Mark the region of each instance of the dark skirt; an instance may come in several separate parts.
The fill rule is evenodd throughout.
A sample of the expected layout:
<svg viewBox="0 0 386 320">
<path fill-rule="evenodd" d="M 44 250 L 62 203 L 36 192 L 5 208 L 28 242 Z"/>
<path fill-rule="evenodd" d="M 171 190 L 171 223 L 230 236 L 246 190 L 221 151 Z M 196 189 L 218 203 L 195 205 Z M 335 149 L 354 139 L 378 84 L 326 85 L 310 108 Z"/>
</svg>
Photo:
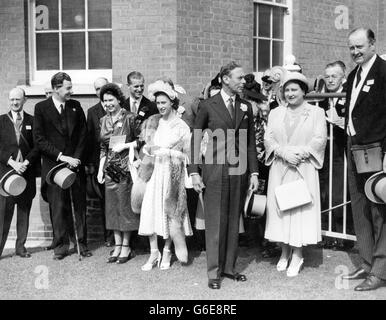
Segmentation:
<svg viewBox="0 0 386 320">
<path fill-rule="evenodd" d="M 132 183 L 130 178 L 119 183 L 113 182 L 107 174 L 105 177 L 105 201 L 106 223 L 106 229 L 120 231 L 138 231 L 140 215 L 133 212 L 131 206 L 131 193 Z"/>
</svg>

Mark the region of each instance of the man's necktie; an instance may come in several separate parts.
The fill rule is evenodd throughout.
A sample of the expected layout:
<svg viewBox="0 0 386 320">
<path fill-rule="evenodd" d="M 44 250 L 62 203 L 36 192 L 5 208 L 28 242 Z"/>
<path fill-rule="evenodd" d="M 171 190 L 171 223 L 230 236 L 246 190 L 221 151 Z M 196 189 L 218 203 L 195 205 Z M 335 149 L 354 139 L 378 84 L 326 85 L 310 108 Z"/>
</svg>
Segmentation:
<svg viewBox="0 0 386 320">
<path fill-rule="evenodd" d="M 228 105 L 227 108 L 230 114 L 232 121 L 234 118 L 234 112 L 233 99 L 230 97 L 228 101 Z"/>
<path fill-rule="evenodd" d="M 20 137 L 21 128 L 22 122 L 22 118 L 20 112 L 17 112 L 17 114 L 15 123 L 16 135 L 18 144 L 19 143 Z"/>
<path fill-rule="evenodd" d="M 68 136 L 68 127 L 66 118 L 65 111 L 63 104 L 61 104 L 60 107 L 60 116 L 62 129 L 66 136 L 67 134 Z"/>
<path fill-rule="evenodd" d="M 137 101 L 134 101 L 133 104 L 133 108 L 132 112 L 135 114 L 137 114 Z"/>
<path fill-rule="evenodd" d="M 361 80 L 361 75 L 362 69 L 360 66 L 357 72 L 357 78 L 355 87 L 357 87 L 359 84 Z"/>
</svg>

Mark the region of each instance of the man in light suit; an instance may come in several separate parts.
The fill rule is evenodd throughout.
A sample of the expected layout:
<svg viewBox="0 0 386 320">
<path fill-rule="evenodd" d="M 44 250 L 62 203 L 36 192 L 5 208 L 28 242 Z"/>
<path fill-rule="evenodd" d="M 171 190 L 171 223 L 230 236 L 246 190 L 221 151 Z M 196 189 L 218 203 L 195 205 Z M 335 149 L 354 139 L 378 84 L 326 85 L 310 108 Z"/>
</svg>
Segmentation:
<svg viewBox="0 0 386 320">
<path fill-rule="evenodd" d="M 383 171 L 386 172 L 386 158 L 384 154 L 386 150 L 386 63 L 375 52 L 375 35 L 371 29 L 358 28 L 349 33 L 349 47 L 352 58 L 357 66 L 350 74 L 348 78 L 346 113 L 346 124 L 348 136 L 347 143 L 348 169 L 348 180 L 352 204 L 353 217 L 359 252 L 362 261 L 361 268 L 343 277 L 345 279 L 365 279 L 362 283 L 355 287 L 355 291 L 364 291 L 373 290 L 386 285 L 386 206 L 373 203 L 367 199 L 364 190 L 365 180 L 374 173 L 358 174 L 356 168 L 351 149 L 351 145 L 364 145 L 378 142 L 382 144 Z"/>
<path fill-rule="evenodd" d="M 31 257 L 30 253 L 26 250 L 25 245 L 28 232 L 30 211 L 33 199 L 36 193 L 36 175 L 39 163 L 39 153 L 37 149 L 34 145 L 32 132 L 33 124 L 33 117 L 27 113 L 23 111 L 23 106 L 26 100 L 24 90 L 19 88 L 15 88 L 10 91 L 9 96 L 10 111 L 6 114 L 0 115 L 0 168 L 1 176 L 7 172 L 13 169 L 20 174 L 26 179 L 27 183 L 26 189 L 18 196 L 7 196 L 0 195 L 0 257 L 4 248 L 6 242 L 14 212 L 15 205 L 17 205 L 17 228 L 16 255 L 25 258 Z"/>
<path fill-rule="evenodd" d="M 221 289 L 221 276 L 237 281 L 246 281 L 245 275 L 235 272 L 235 265 L 237 257 L 239 222 L 242 207 L 248 185 L 248 177 L 250 177 L 250 187 L 253 191 L 257 191 L 258 183 L 258 169 L 252 108 L 250 104 L 239 97 L 245 84 L 243 68 L 233 61 L 221 68 L 220 76 L 222 83 L 222 88 L 219 94 L 200 102 L 192 136 L 191 150 L 193 159 L 188 169 L 191 176 L 194 189 L 199 193 L 204 192 L 204 207 L 205 217 L 208 287 L 212 289 Z M 214 139 L 210 139 L 205 156 L 205 160 L 200 174 L 198 164 L 202 161 L 199 153 L 203 130 L 209 129 L 214 136 L 219 135 Z M 239 159 L 232 159 L 232 155 Z"/>
<path fill-rule="evenodd" d="M 72 89 L 72 84 L 70 76 L 63 72 L 58 72 L 52 77 L 51 82 L 53 93 L 52 97 L 36 104 L 35 108 L 34 127 L 33 133 L 35 142 L 42 155 L 42 184 L 46 184 L 46 178 L 49 171 L 62 162 L 66 163 L 69 168 L 77 171 L 76 179 L 72 187 L 74 211 L 81 255 L 87 257 L 93 255 L 87 249 L 87 240 L 84 234 L 86 215 L 86 198 L 85 177 L 83 159 L 87 136 L 87 127 L 85 115 L 78 101 L 71 99 Z M 47 198 L 52 211 L 52 215 L 54 235 L 54 260 L 62 260 L 69 252 L 70 237 L 72 241 L 75 231 L 73 227 L 71 198 L 69 189 L 65 190 L 56 185 L 47 184 Z"/>
</svg>

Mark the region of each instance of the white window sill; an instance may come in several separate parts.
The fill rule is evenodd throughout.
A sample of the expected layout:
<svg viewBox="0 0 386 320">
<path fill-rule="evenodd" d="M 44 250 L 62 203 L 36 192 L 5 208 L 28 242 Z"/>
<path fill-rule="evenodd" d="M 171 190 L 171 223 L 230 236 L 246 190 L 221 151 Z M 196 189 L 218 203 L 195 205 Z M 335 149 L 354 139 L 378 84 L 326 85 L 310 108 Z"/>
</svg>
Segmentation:
<svg viewBox="0 0 386 320">
<path fill-rule="evenodd" d="M 27 97 L 30 96 L 45 96 L 45 86 L 43 85 L 34 85 L 30 86 L 24 85 L 20 85 L 18 87 L 22 88 L 25 92 Z M 76 85 L 78 84 L 73 84 L 73 95 L 95 95 L 95 90 L 93 84 L 82 84 Z"/>
</svg>

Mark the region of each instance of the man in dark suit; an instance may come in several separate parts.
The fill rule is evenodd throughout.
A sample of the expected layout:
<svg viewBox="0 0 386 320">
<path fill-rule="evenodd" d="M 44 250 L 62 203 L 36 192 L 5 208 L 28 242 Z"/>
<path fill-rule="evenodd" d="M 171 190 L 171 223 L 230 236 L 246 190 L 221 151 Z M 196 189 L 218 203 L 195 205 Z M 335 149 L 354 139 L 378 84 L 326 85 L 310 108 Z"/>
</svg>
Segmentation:
<svg viewBox="0 0 386 320">
<path fill-rule="evenodd" d="M 250 175 L 250 187 L 253 191 L 257 191 L 258 185 L 258 168 L 252 107 L 248 102 L 240 98 L 245 82 L 243 69 L 234 61 L 221 68 L 220 77 L 223 85 L 220 93 L 200 103 L 193 131 L 191 149 L 193 160 L 189 168 L 194 189 L 200 193 L 204 190 L 204 208 L 205 218 L 208 285 L 212 289 L 221 289 L 221 277 L 226 277 L 238 281 L 246 281 L 246 276 L 235 272 L 235 265 L 237 257 L 239 226 L 239 221 L 248 183 L 248 175 Z M 209 141 L 202 170 L 202 179 L 200 174 L 198 165 L 201 161 L 199 153 L 203 130 L 210 129 Z"/>
<path fill-rule="evenodd" d="M 330 161 L 330 143 L 331 137 L 329 135 L 325 153 L 323 168 L 319 171 L 320 179 L 322 210 L 329 208 L 329 179 L 332 178 L 332 192 L 331 197 L 333 206 L 341 205 L 344 201 L 343 193 L 344 185 L 344 157 L 346 140 L 344 129 L 344 120 L 346 99 L 343 97 L 337 98 L 327 98 L 319 102 L 319 107 L 323 108 L 326 114 L 327 124 L 332 124 L 333 132 L 333 164 L 331 177 L 329 173 Z M 345 93 L 347 89 L 347 83 L 345 77 L 345 66 L 343 62 L 339 61 L 335 61 L 326 65 L 323 78 L 325 85 L 323 89 L 326 93 Z M 336 228 L 342 227 L 343 207 L 339 207 L 333 211 L 334 218 L 332 227 L 333 231 L 340 232 L 341 230 Z M 332 239 L 327 242 L 335 249 L 344 248 L 343 240 Z M 328 214 L 324 214 L 323 220 L 328 220 Z M 348 218 L 351 218 L 351 212 L 349 212 Z"/>
<path fill-rule="evenodd" d="M 125 102 L 123 106 L 127 111 L 130 111 L 137 115 L 136 122 L 139 126 L 149 117 L 154 114 L 158 114 L 158 110 L 155 103 L 146 98 L 143 94 L 144 90 L 144 76 L 140 72 L 135 71 L 128 73 L 127 80 L 127 84 L 129 91 L 129 97 Z"/>
<path fill-rule="evenodd" d="M 372 202 L 365 197 L 364 184 L 366 180 L 372 173 L 358 174 L 350 146 L 357 145 L 365 145 L 378 142 L 382 145 L 383 171 L 386 172 L 386 158 L 384 154 L 386 150 L 386 63 L 375 52 L 375 36 L 373 31 L 369 29 L 359 28 L 352 31 L 349 36 L 349 47 L 353 61 L 358 65 L 350 74 L 348 78 L 346 112 L 346 124 L 348 136 L 347 143 L 348 169 L 348 180 L 352 204 L 352 209 L 357 242 L 362 263 L 360 268 L 354 272 L 343 277 L 345 279 L 365 279 L 361 284 L 355 287 L 355 291 L 364 291 L 373 290 L 386 285 L 386 207 Z"/>
<path fill-rule="evenodd" d="M 78 171 L 75 183 L 71 186 L 73 198 L 73 204 L 80 251 L 82 256 L 87 257 L 92 255 L 87 249 L 87 240 L 84 234 L 84 230 L 86 215 L 86 196 L 84 168 L 82 164 L 87 135 L 87 126 L 85 116 L 79 102 L 71 99 L 72 89 L 71 78 L 66 73 L 60 72 L 52 76 L 51 83 L 53 90 L 53 96 L 44 101 L 37 103 L 35 107 L 34 128 L 34 136 L 35 142 L 42 155 L 42 184 L 46 184 L 46 178 L 49 171 L 62 162 L 67 163 L 69 168 Z M 54 259 L 59 260 L 63 259 L 69 252 L 70 236 L 72 240 L 75 231 L 73 227 L 71 198 L 69 189 L 64 190 L 57 185 L 47 185 L 47 198 L 52 211 L 52 215 L 54 235 Z"/>
<path fill-rule="evenodd" d="M 24 177 L 28 183 L 23 193 L 18 196 L 10 196 L 6 197 L 0 194 L 0 257 L 4 248 L 9 231 L 14 211 L 15 205 L 17 205 L 17 228 L 16 255 L 26 259 L 31 256 L 25 247 L 28 232 L 30 211 L 33 199 L 36 193 L 36 174 L 39 163 L 39 153 L 37 149 L 34 145 L 32 132 L 33 124 L 33 117 L 27 113 L 23 111 L 23 106 L 26 100 L 24 90 L 20 88 L 13 88 L 9 94 L 10 112 L 0 116 L 0 171 L 2 175 L 13 169 Z"/>
<path fill-rule="evenodd" d="M 100 100 L 97 104 L 88 109 L 87 114 L 87 123 L 88 133 L 87 148 L 86 173 L 90 176 L 87 178 L 92 179 L 92 175 L 96 175 L 98 171 L 99 167 L 100 157 L 100 119 L 107 114 L 106 113 L 105 109 Z M 109 247 L 113 245 L 114 241 L 113 236 L 113 232 L 110 230 L 106 230 L 105 223 L 104 191 L 101 193 L 103 197 L 100 202 L 101 204 L 102 217 L 104 233 L 104 238 L 106 246 Z M 109 81 L 105 78 L 99 78 L 94 81 L 94 86 L 97 97 L 100 98 L 100 89 Z M 101 189 L 105 186 L 101 185 Z"/>
</svg>

